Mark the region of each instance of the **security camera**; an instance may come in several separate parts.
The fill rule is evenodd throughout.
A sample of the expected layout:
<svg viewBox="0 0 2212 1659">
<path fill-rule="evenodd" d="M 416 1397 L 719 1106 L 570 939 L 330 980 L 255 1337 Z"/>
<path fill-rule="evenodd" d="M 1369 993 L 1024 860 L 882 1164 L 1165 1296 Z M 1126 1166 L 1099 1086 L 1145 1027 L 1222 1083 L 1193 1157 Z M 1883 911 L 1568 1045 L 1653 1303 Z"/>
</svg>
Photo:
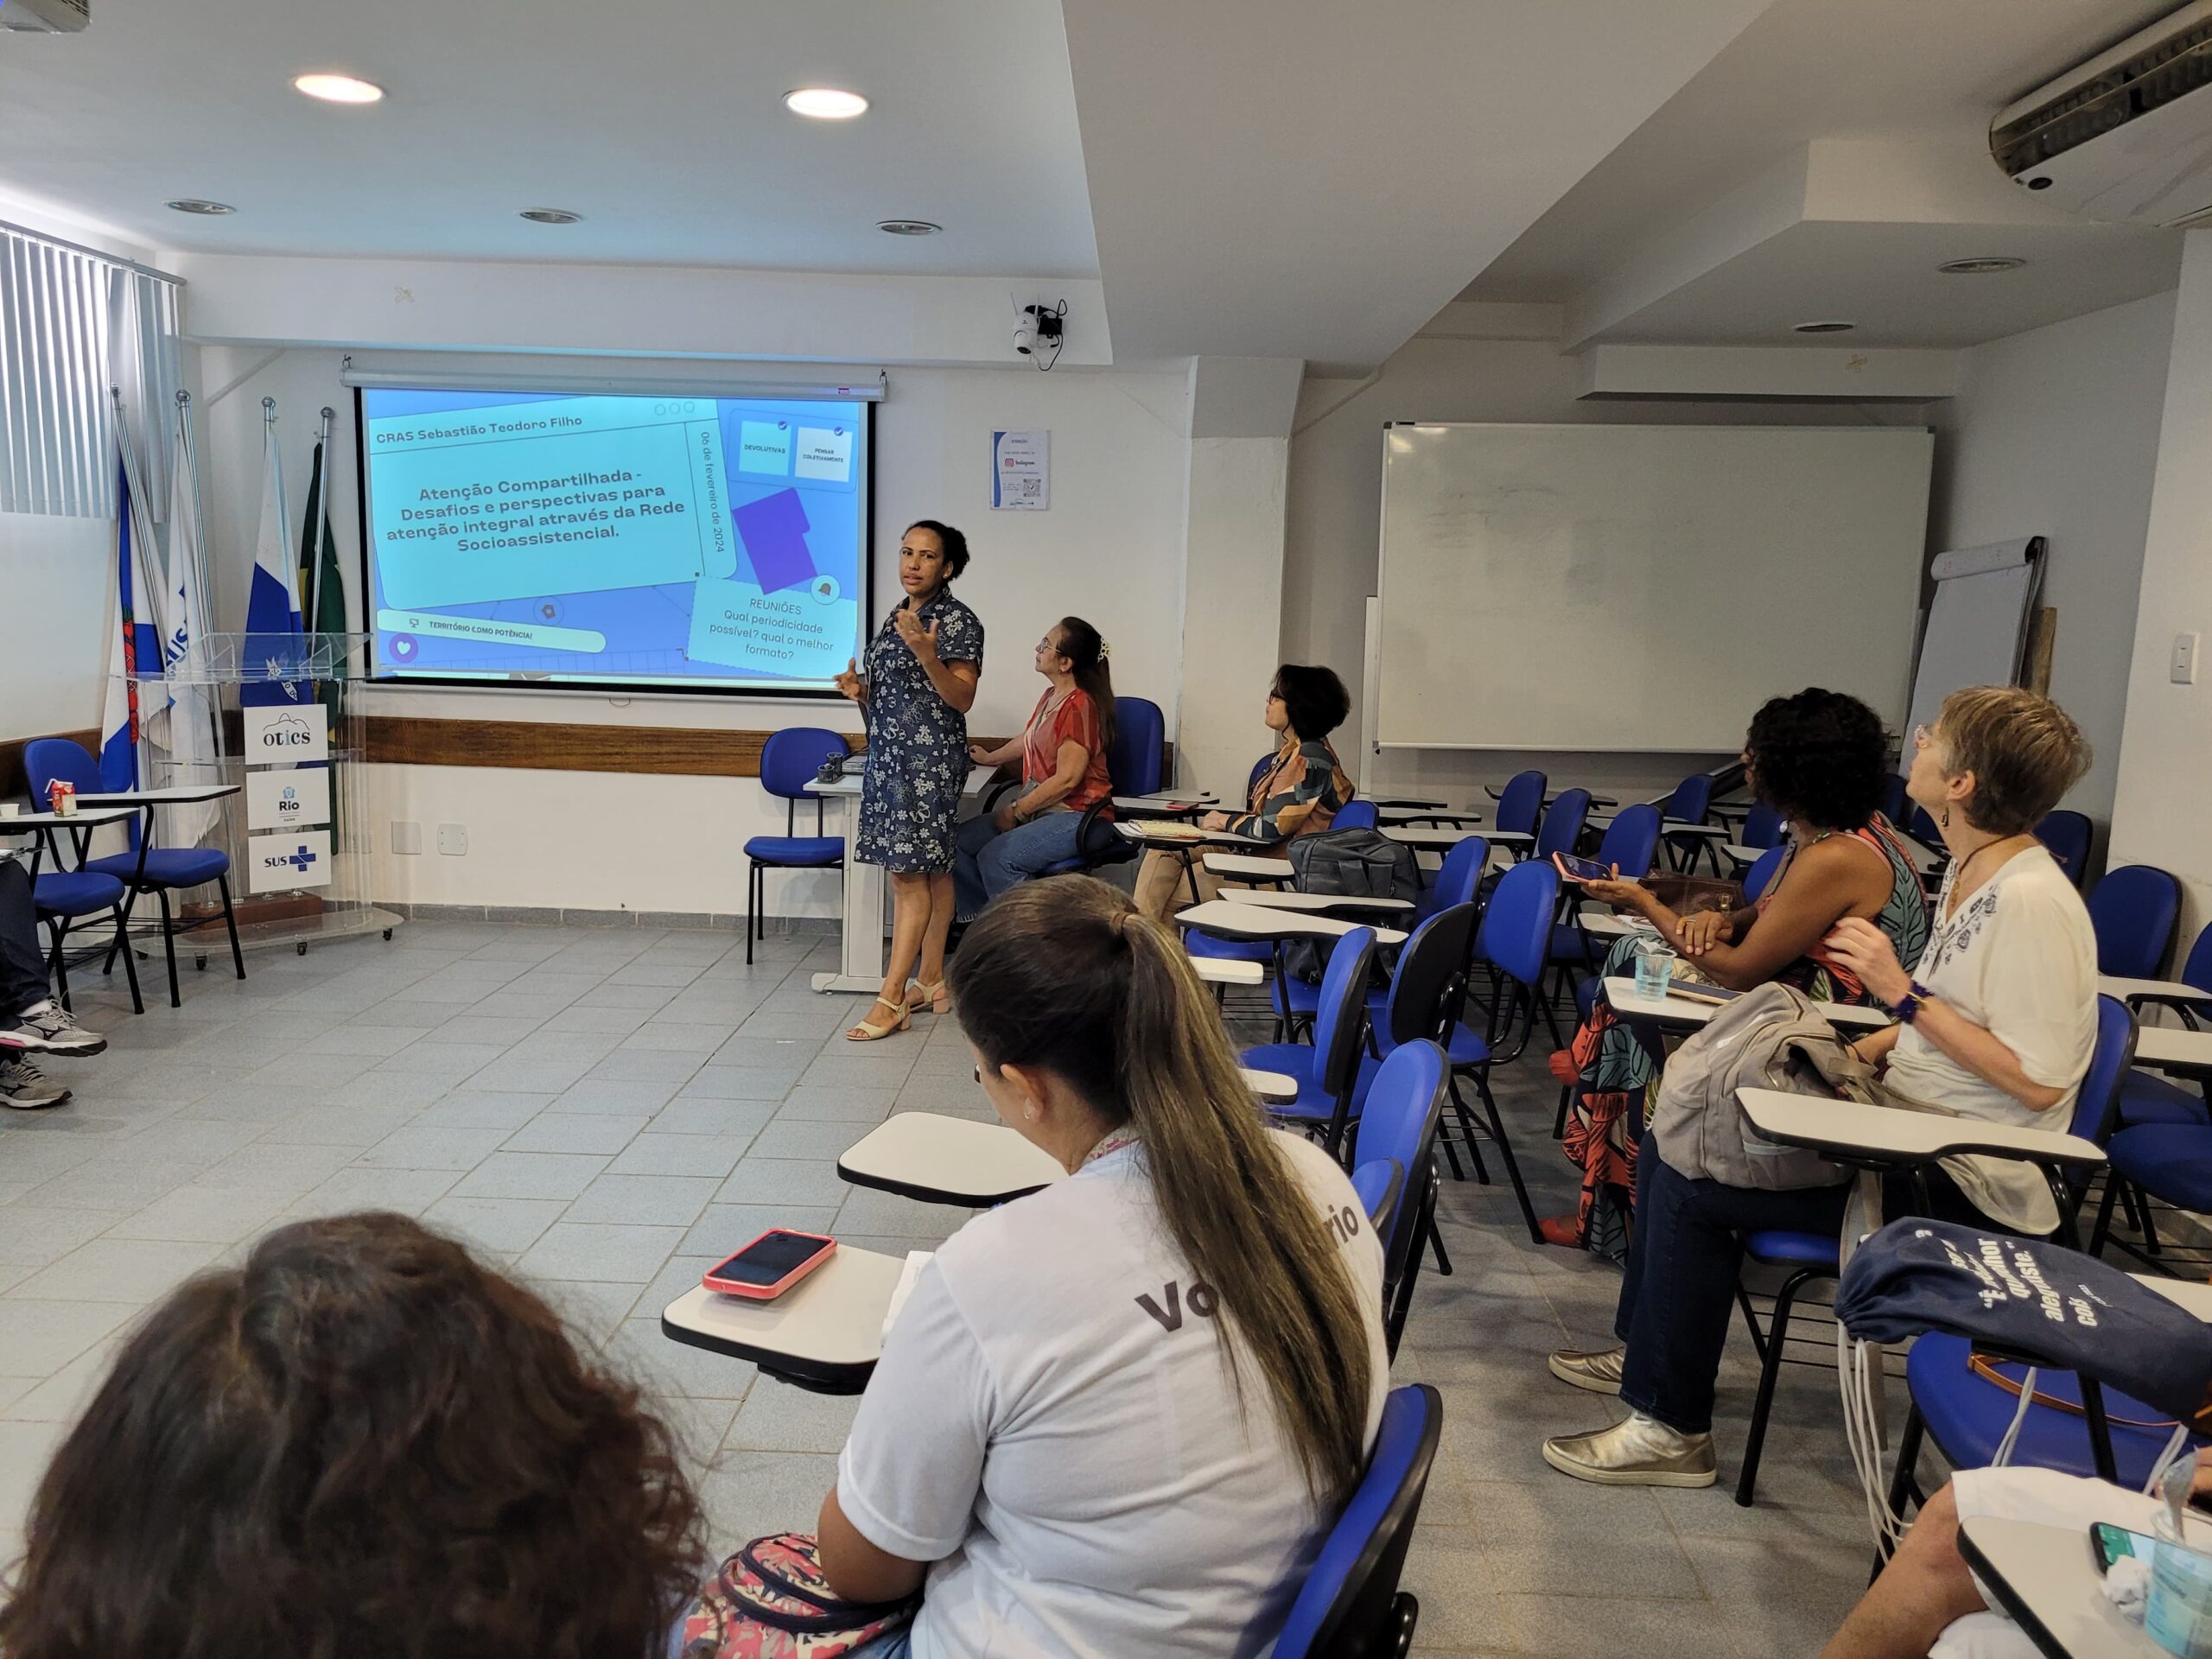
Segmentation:
<svg viewBox="0 0 2212 1659">
<path fill-rule="evenodd" d="M 1018 354 L 1027 356 L 1033 354 L 1038 338 L 1038 330 L 1034 321 L 1037 307 L 1025 307 L 1021 317 L 1014 327 L 1013 337 L 1014 348 Z"/>
<path fill-rule="evenodd" d="M 1065 343 L 1065 302 L 1057 307 L 1047 307 L 1040 303 L 1020 307 L 1014 334 L 1014 346 L 1017 354 L 1034 360 L 1040 370 L 1052 367 Z"/>
</svg>

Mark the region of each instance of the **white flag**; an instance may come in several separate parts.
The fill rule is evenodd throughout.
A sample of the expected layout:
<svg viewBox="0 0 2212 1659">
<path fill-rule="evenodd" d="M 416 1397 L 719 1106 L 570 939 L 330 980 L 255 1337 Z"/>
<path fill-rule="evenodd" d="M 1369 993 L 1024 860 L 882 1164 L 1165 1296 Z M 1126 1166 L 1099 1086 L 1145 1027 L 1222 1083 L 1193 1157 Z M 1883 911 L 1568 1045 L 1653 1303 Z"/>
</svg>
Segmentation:
<svg viewBox="0 0 2212 1659">
<path fill-rule="evenodd" d="M 177 442 L 172 456 L 168 565 L 159 614 L 164 675 L 169 677 L 168 705 L 148 721 L 149 735 L 165 747 L 175 764 L 172 782 L 196 784 L 219 782 L 213 733 L 213 691 L 203 656 L 207 625 L 200 582 L 204 569 L 194 476 L 180 415 Z M 200 843 L 217 823 L 220 811 L 213 802 L 166 809 L 163 846 L 188 849 Z"/>
<path fill-rule="evenodd" d="M 309 698 L 312 688 L 301 677 L 302 620 L 295 582 L 296 562 L 283 488 L 280 457 L 273 421 L 264 422 L 264 487 L 247 610 L 245 672 L 252 676 L 241 685 L 239 701 L 244 707 L 298 703 Z"/>
</svg>

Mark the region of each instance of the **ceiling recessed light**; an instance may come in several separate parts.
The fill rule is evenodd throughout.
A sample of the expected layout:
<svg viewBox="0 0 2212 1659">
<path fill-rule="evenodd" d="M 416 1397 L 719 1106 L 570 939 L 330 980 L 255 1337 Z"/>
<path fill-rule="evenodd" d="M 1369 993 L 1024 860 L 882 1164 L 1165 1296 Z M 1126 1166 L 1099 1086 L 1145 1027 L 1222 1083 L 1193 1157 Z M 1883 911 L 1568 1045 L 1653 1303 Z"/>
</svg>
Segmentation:
<svg viewBox="0 0 2212 1659">
<path fill-rule="evenodd" d="M 184 213 L 206 216 L 220 216 L 232 214 L 237 211 L 233 206 L 215 201 L 199 199 L 177 199 L 168 201 L 166 205 L 171 209 Z"/>
<path fill-rule="evenodd" d="M 918 237 L 938 234 L 942 230 L 942 226 L 932 222 L 916 219 L 894 219 L 879 222 L 876 227 L 880 231 L 893 235 L 906 237 Z"/>
<path fill-rule="evenodd" d="M 1794 331 L 1801 334 L 1834 334 L 1851 331 L 1857 326 L 1853 322 L 1842 321 L 1815 321 L 1794 325 Z"/>
<path fill-rule="evenodd" d="M 869 100 L 861 95 L 844 90 L 821 87 L 804 87 L 788 92 L 784 101 L 791 112 L 811 118 L 827 120 L 845 120 L 858 117 L 869 108 Z"/>
<path fill-rule="evenodd" d="M 1940 264 L 1936 269 L 1941 274 L 1957 275 L 1992 274 L 2016 270 L 2024 266 L 2026 262 L 2023 257 L 2009 256 L 1984 256 L 1951 260 Z"/>
<path fill-rule="evenodd" d="M 315 73 L 299 75 L 293 83 L 296 90 L 309 97 L 335 103 L 361 105 L 375 103 L 385 98 L 384 89 L 374 84 L 353 77 L 337 73 Z"/>
<path fill-rule="evenodd" d="M 579 222 L 582 216 L 571 211 L 554 208 L 534 208 L 520 211 L 519 217 L 534 223 L 556 226 L 571 225 Z"/>
</svg>

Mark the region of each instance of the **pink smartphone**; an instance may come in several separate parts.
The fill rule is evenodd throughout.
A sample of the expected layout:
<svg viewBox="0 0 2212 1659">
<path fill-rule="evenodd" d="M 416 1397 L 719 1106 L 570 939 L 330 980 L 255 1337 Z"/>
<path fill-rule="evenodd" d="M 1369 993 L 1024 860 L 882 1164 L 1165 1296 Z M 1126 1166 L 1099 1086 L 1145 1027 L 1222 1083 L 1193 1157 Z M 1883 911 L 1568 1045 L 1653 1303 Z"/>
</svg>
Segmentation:
<svg viewBox="0 0 2212 1659">
<path fill-rule="evenodd" d="M 837 1246 L 830 1236 L 772 1228 L 706 1273 L 701 1282 L 712 1292 L 757 1300 L 773 1300 L 825 1262 Z"/>
<path fill-rule="evenodd" d="M 1611 868 L 1590 859 L 1555 853 L 1553 856 L 1555 868 L 1567 878 L 1579 881 L 1588 881 L 1616 879 Z"/>
</svg>

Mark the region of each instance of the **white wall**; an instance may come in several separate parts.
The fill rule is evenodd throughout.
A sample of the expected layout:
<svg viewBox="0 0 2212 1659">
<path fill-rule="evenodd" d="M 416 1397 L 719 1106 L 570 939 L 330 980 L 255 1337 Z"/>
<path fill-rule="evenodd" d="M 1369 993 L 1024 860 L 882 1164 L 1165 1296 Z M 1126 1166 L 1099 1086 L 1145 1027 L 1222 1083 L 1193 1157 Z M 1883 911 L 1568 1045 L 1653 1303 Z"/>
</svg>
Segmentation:
<svg viewBox="0 0 2212 1659">
<path fill-rule="evenodd" d="M 2177 299 L 2171 292 L 2072 319 L 1965 352 L 1961 386 L 1955 399 L 1928 410 L 1939 434 L 1931 513 L 1930 552 L 2041 533 L 2050 540 L 2042 601 L 2059 612 L 2050 693 L 2078 723 L 2094 749 L 2094 765 L 2066 803 L 2103 823 L 2110 821 L 2128 702 L 2128 671 Z"/>
<path fill-rule="evenodd" d="M 97 728 L 105 694 L 105 623 L 112 590 L 113 523 L 105 519 L 0 513 L 0 738 L 19 738 Z"/>
<path fill-rule="evenodd" d="M 939 517 L 969 532 L 975 559 L 958 591 L 983 620 L 988 645 L 973 729 L 998 734 L 1019 729 L 1042 686 L 1032 672 L 1031 645 L 1064 613 L 1084 614 L 1110 640 L 1116 689 L 1159 701 L 1176 729 L 1184 461 L 1182 375 L 1033 369 L 895 369 L 877 418 L 874 522 L 877 620 L 896 597 L 891 567 L 903 528 L 916 517 Z M 744 910 L 743 839 L 784 830 L 785 813 L 753 780 L 527 772 L 501 768 L 372 767 L 378 897 L 400 902 L 734 912 Z M 317 410 L 327 403 L 338 411 L 333 519 L 350 587 L 357 587 L 359 531 L 351 392 L 340 384 L 340 352 L 224 346 L 200 348 L 195 381 L 200 398 L 237 382 L 201 418 L 219 617 L 242 620 L 260 491 L 261 397 L 276 396 L 295 534 L 303 506 Z M 671 696 L 630 697 L 391 686 L 362 693 L 359 707 L 378 714 L 743 730 L 807 723 L 855 732 L 859 720 L 843 703 Z M 713 380 L 733 371 L 710 364 L 362 353 L 356 365 L 378 372 L 433 365 L 442 373 L 615 372 Z M 991 430 L 1035 426 L 1052 430 L 1052 506 L 1045 513 L 992 512 L 988 505 Z M 834 875 L 776 878 L 772 913 L 836 915 L 839 887 Z M 397 818 L 423 823 L 424 855 L 391 855 L 388 823 Z M 439 823 L 467 827 L 469 854 L 445 858 L 435 851 Z"/>
<path fill-rule="evenodd" d="M 1354 695 L 1355 710 L 1338 738 L 1339 752 L 1356 772 L 1366 599 L 1376 592 L 1383 423 L 1387 421 L 1595 422 L 1653 423 L 1910 425 L 1922 423 L 1917 408 L 1797 403 L 1578 400 L 1582 365 L 1547 339 L 1420 337 L 1406 344 L 1365 385 L 1311 380 L 1306 389 L 1290 458 L 1287 557 L 1283 587 L 1284 657 L 1335 667 Z M 1374 758 L 1372 778 L 1378 791 L 1431 791 L 1464 799 L 1527 765 L 1544 768 L 1556 785 L 1579 784 L 1630 798 L 1653 794 L 1732 755 L 1463 753 L 1393 750 Z M 1523 315 L 1535 308 L 1495 308 L 1511 333 L 1532 333 L 1541 321 Z M 1589 661 L 1560 664 L 1560 672 L 1607 673 L 1602 653 Z M 1452 307 L 1452 327 L 1471 330 L 1476 306 Z M 1265 745 L 1255 711 L 1254 753 Z M 1725 638 L 1727 619 L 1714 618 L 1715 639 Z"/>
<path fill-rule="evenodd" d="M 2195 685 L 2175 685 L 2168 678 L 2168 652 L 2177 632 L 2212 635 L 2212 230 L 2188 232 L 2177 296 L 2132 652 L 2126 713 L 2113 808 L 2112 864 L 2142 862 L 2163 867 L 2183 879 L 2187 893 L 2182 938 L 2183 950 L 2212 914 L 2212 680 L 2202 668 Z"/>
</svg>

